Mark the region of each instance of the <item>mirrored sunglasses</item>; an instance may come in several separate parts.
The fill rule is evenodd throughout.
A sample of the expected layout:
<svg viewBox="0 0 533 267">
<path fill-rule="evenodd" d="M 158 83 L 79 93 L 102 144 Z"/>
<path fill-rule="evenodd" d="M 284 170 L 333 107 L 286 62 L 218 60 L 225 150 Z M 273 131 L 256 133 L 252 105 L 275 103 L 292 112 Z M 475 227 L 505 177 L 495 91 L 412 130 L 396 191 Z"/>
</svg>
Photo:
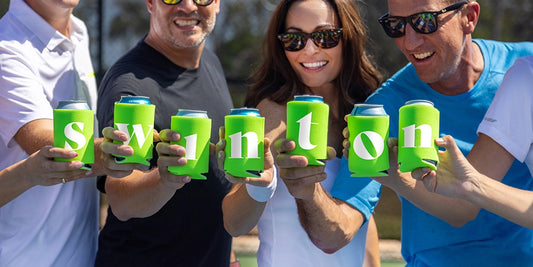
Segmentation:
<svg viewBox="0 0 533 267">
<path fill-rule="evenodd" d="M 310 33 L 298 32 L 290 32 L 279 34 L 278 38 L 281 42 L 285 50 L 290 51 L 298 51 L 302 49 L 306 46 L 308 38 L 311 38 L 313 42 L 317 47 L 322 48 L 332 48 L 337 46 L 342 37 L 342 28 L 332 29 L 322 30 Z"/>
<path fill-rule="evenodd" d="M 391 16 L 387 13 L 380 17 L 378 20 L 387 35 L 392 38 L 397 38 L 401 37 L 405 35 L 405 27 L 408 22 L 414 30 L 419 33 L 424 34 L 429 34 L 435 32 L 438 28 L 438 15 L 446 13 L 452 11 L 460 9 L 464 5 L 468 3 L 467 1 L 462 1 L 444 8 L 438 11 L 430 12 L 422 12 L 411 15 L 406 17 L 396 16 Z"/>
<path fill-rule="evenodd" d="M 199 6 L 206 6 L 210 5 L 213 1 L 214 0 L 193 0 L 194 3 Z M 175 5 L 179 4 L 182 0 L 162 0 L 163 2 L 164 3 L 168 5 Z"/>
</svg>

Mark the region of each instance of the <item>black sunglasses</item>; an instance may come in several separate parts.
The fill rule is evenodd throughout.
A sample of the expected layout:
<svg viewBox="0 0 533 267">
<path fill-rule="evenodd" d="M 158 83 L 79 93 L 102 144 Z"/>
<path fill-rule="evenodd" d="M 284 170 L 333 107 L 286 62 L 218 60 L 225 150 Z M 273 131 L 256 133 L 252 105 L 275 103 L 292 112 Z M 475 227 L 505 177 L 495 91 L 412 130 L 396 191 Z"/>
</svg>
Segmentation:
<svg viewBox="0 0 533 267">
<path fill-rule="evenodd" d="M 214 0 L 193 0 L 193 2 L 197 5 L 202 6 L 206 6 L 210 5 L 213 1 Z M 168 5 L 175 5 L 179 4 L 182 0 L 162 0 L 163 2 L 164 3 Z"/>
<path fill-rule="evenodd" d="M 414 30 L 419 33 L 424 34 L 429 34 L 435 32 L 438 28 L 438 21 L 437 16 L 460 8 L 464 5 L 468 3 L 467 1 L 462 1 L 444 8 L 438 11 L 432 12 L 422 12 L 411 15 L 406 17 L 396 16 L 391 16 L 387 13 L 381 16 L 378 21 L 382 26 L 387 35 L 392 38 L 397 38 L 401 37 L 405 35 L 405 27 L 408 22 Z"/>
<path fill-rule="evenodd" d="M 338 45 L 339 42 L 342 37 L 342 28 L 332 29 L 322 30 L 310 33 L 298 32 L 290 32 L 279 34 L 278 38 L 281 42 L 285 50 L 290 51 L 298 51 L 302 49 L 306 46 L 308 38 L 311 38 L 316 46 L 320 48 L 332 48 Z"/>
</svg>

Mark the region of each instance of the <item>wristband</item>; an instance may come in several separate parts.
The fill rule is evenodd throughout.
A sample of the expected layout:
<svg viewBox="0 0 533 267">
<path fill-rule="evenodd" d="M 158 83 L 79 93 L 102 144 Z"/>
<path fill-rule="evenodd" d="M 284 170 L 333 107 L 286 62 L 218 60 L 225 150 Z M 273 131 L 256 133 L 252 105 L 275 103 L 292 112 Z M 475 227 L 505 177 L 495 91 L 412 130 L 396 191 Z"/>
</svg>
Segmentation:
<svg viewBox="0 0 533 267">
<path fill-rule="evenodd" d="M 273 170 L 273 178 L 271 182 L 267 187 L 257 186 L 249 184 L 246 184 L 246 188 L 249 196 L 258 202 L 265 202 L 269 200 L 273 195 L 276 189 L 277 185 L 277 174 L 276 167 L 274 167 Z"/>
</svg>

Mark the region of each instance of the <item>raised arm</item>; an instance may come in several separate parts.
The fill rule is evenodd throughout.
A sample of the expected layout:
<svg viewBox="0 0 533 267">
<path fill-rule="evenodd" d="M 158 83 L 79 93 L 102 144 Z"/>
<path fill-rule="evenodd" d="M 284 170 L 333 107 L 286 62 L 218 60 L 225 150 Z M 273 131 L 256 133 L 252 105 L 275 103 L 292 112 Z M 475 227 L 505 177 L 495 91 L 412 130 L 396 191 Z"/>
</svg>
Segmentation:
<svg viewBox="0 0 533 267">
<path fill-rule="evenodd" d="M 344 201 L 334 198 L 323 188 L 320 182 L 326 179 L 327 175 L 324 171 L 324 166 L 307 166 L 307 161 L 305 157 L 287 154 L 286 152 L 295 149 L 295 142 L 288 140 L 279 140 L 276 144 L 276 150 L 278 154 L 276 162 L 280 170 L 280 176 L 291 194 L 295 199 L 297 204 L 300 222 L 313 243 L 319 248 L 327 253 L 333 253 L 348 244 L 359 229 L 365 219 L 361 212 Z M 328 152 L 328 158 L 332 158 L 335 154 L 334 150 L 330 148 Z"/>
<path fill-rule="evenodd" d="M 390 163 L 389 176 L 385 177 L 373 177 L 373 179 L 390 188 L 408 200 L 419 208 L 432 215 L 439 218 L 444 221 L 453 226 L 458 227 L 462 226 L 476 217 L 480 209 L 475 205 L 467 201 L 461 199 L 444 196 L 427 190 L 423 182 L 413 177 L 419 176 L 418 172 L 408 173 L 403 173 L 399 171 L 397 161 L 398 146 L 397 145 L 397 139 L 393 138 L 389 138 L 388 142 L 389 148 L 389 159 Z M 430 168 L 422 168 L 418 170 L 427 173 Z"/>
<path fill-rule="evenodd" d="M 79 169 L 84 165 L 79 161 L 68 161 L 64 162 L 58 161 L 54 161 L 55 157 L 68 159 L 76 157 L 77 153 L 71 150 L 46 146 L 34 153 L 27 158 L 0 171 L 0 208 L 4 205 L 35 185 L 49 186 L 72 181 L 86 176 L 87 171 Z"/>
<path fill-rule="evenodd" d="M 265 122 L 265 143 L 264 156 L 265 160 L 264 171 L 260 178 L 236 178 L 230 175 L 226 174 L 227 179 L 234 184 L 232 189 L 226 196 L 223 201 L 224 224 L 227 231 L 233 236 L 238 236 L 248 233 L 258 222 L 265 208 L 268 201 L 273 194 L 277 185 L 277 177 L 276 170 L 274 166 L 274 158 L 271 141 L 277 139 L 284 130 L 284 125 L 277 114 L 284 108 L 268 100 L 262 100 L 257 107 L 261 115 L 267 115 Z M 222 147 L 226 144 L 223 139 L 224 133 L 219 131 L 221 141 L 217 146 L 217 157 L 219 160 L 219 167 L 223 166 L 223 161 L 224 155 Z"/>
<path fill-rule="evenodd" d="M 158 167 L 145 172 L 139 170 L 135 170 L 128 176 L 121 178 L 107 177 L 105 188 L 109 203 L 115 216 L 119 219 L 123 221 L 133 218 L 141 218 L 150 216 L 154 214 L 158 211 L 170 200 L 177 190 L 181 188 L 190 181 L 190 177 L 174 175 L 168 172 L 167 167 L 174 165 L 183 165 L 187 162 L 183 156 L 185 153 L 185 149 L 178 145 L 170 145 L 170 141 L 179 141 L 179 134 L 166 130 L 158 134 L 162 141 L 158 144 L 156 148 L 160 156 L 158 160 Z M 175 155 L 178 157 L 172 157 L 169 155 Z"/>
<path fill-rule="evenodd" d="M 464 199 L 516 223 L 529 228 L 533 228 L 533 192 L 508 186 L 500 182 L 514 161 L 514 157 L 503 147 L 486 135 L 480 134 L 479 138 L 466 159 L 460 151 L 451 136 L 446 136 L 436 142 L 440 146 L 446 149 L 446 152 L 441 152 L 442 163 L 437 171 L 422 177 L 427 189 L 443 195 Z"/>
<path fill-rule="evenodd" d="M 273 194 L 276 187 L 276 181 L 274 165 L 274 160 L 270 151 L 270 140 L 265 137 L 264 148 L 264 157 L 265 161 L 264 166 L 264 171 L 259 178 L 247 177 L 241 178 L 226 174 L 226 178 L 234 184 L 231 191 L 224 198 L 222 205 L 224 220 L 224 225 L 227 231 L 233 236 L 239 236 L 248 233 L 256 225 L 260 218 L 269 199 Z M 225 142 L 221 137 L 221 141 L 217 145 L 217 156 L 219 160 L 219 166 L 223 166 L 223 161 L 225 157 L 224 150 Z M 221 135 L 223 138 L 223 131 Z"/>
</svg>

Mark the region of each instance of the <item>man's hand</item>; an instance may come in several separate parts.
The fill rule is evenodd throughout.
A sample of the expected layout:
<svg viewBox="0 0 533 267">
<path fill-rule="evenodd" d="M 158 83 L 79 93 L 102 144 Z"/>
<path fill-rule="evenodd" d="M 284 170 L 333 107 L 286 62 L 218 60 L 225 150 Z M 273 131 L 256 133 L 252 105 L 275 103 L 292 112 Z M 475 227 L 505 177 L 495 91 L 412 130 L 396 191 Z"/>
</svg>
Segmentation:
<svg viewBox="0 0 533 267">
<path fill-rule="evenodd" d="M 70 159 L 76 157 L 77 153 L 72 150 L 48 146 L 46 146 L 36 152 L 20 163 L 20 166 L 17 168 L 21 175 L 21 177 L 28 178 L 31 185 L 39 185 L 46 186 L 55 185 L 60 183 L 64 183 L 82 178 L 86 176 L 87 171 L 79 169 L 83 166 L 83 163 L 79 161 L 54 161 L 54 158 L 59 158 Z"/>
<path fill-rule="evenodd" d="M 182 166 L 186 164 L 188 160 L 184 157 L 186 149 L 178 144 L 170 144 L 171 141 L 176 142 L 180 140 L 180 134 L 174 131 L 167 129 L 160 131 L 159 136 L 160 142 L 156 145 L 156 150 L 159 156 L 158 161 L 159 174 L 164 184 L 171 188 L 176 189 L 176 190 L 181 188 L 187 183 L 191 181 L 190 176 L 184 175 L 177 175 L 173 174 L 168 171 L 168 166 Z"/>
<path fill-rule="evenodd" d="M 264 170 L 259 177 L 236 177 L 228 173 L 224 174 L 227 180 L 234 184 L 249 184 L 259 186 L 266 187 L 277 177 L 274 177 L 274 160 L 270 148 L 271 140 L 265 137 L 264 142 Z M 224 139 L 225 133 L 225 129 L 223 125 L 219 129 L 219 141 L 216 145 L 216 151 L 217 161 L 219 169 L 224 170 L 225 152 L 226 140 Z"/>
<path fill-rule="evenodd" d="M 124 142 L 128 140 L 127 134 L 111 127 L 107 127 L 103 129 L 102 133 L 104 137 L 99 147 L 101 151 L 100 156 L 102 168 L 105 174 L 117 178 L 124 177 L 130 175 L 133 170 L 136 169 L 147 171 L 147 165 L 130 163 L 119 164 L 115 162 L 115 155 L 122 156 L 131 156 L 133 153 L 133 149 L 131 146 L 114 143 L 116 141 Z"/>
<path fill-rule="evenodd" d="M 445 151 L 439 151 L 439 163 L 437 171 L 431 171 L 428 167 L 415 169 L 411 174 L 416 179 L 421 180 L 428 191 L 438 193 L 450 197 L 460 197 L 471 192 L 476 185 L 477 182 L 475 178 L 481 175 L 468 161 L 457 146 L 454 140 L 451 136 L 448 135 L 441 138 L 436 139 L 435 142 L 439 147 L 445 148 Z"/>
<path fill-rule="evenodd" d="M 308 159 L 304 156 L 288 154 L 287 152 L 294 150 L 296 146 L 294 141 L 286 139 L 279 139 L 275 142 L 274 146 L 278 154 L 275 160 L 275 162 L 279 168 L 279 172 L 280 176 L 284 182 L 292 196 L 298 199 L 311 199 L 314 193 L 316 184 L 326 179 L 325 166 L 308 166 Z M 333 159 L 336 154 L 335 149 L 328 147 L 327 156 L 327 160 Z"/>
</svg>

